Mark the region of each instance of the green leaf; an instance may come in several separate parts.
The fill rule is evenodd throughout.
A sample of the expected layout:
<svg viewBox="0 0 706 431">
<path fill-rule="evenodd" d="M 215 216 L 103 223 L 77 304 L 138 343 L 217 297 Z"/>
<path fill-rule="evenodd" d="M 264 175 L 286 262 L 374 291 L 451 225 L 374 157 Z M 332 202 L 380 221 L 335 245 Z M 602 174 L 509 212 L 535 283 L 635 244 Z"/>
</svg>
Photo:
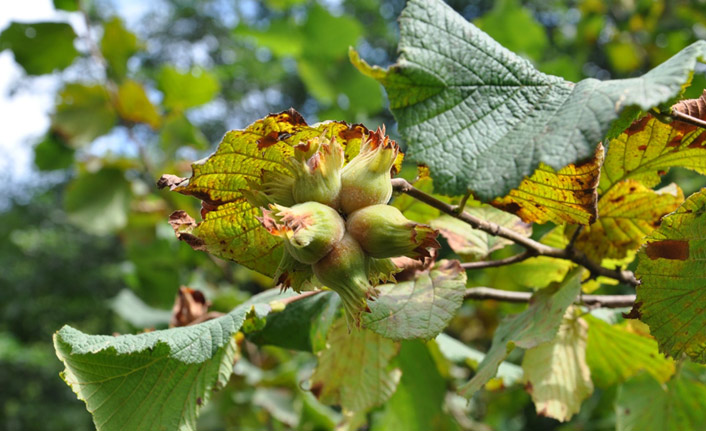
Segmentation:
<svg viewBox="0 0 706 431">
<path fill-rule="evenodd" d="M 65 169 L 71 166 L 74 160 L 74 150 L 66 145 L 64 141 L 59 136 L 50 132 L 45 137 L 34 149 L 35 155 L 34 161 L 39 170 L 43 171 L 47 171 Z"/>
<path fill-rule="evenodd" d="M 704 261 L 706 252 L 706 188 L 692 195 L 674 212 L 664 217 L 660 226 L 647 237 L 646 245 L 639 251 L 636 275 L 641 282 L 637 289 L 636 312 L 640 319 L 649 325 L 651 334 L 658 340 L 660 351 L 677 358 L 684 353 L 696 362 L 706 363 L 706 316 L 703 312 L 702 297 L 706 289 L 706 268 Z"/>
<path fill-rule="evenodd" d="M 365 327 L 387 338 L 395 340 L 418 338 L 428 340 L 439 334 L 448 324 L 462 304 L 466 285 L 466 274 L 457 261 L 441 261 L 430 271 L 419 274 L 415 280 L 401 282 L 396 284 L 387 284 L 376 286 L 381 295 L 373 302 L 368 303 L 372 312 L 363 314 L 363 322 Z"/>
<path fill-rule="evenodd" d="M 326 346 L 326 338 L 334 319 L 337 315 L 340 302 L 339 296 L 332 292 L 326 291 L 292 303 L 286 306 L 285 310 L 269 315 L 265 327 L 261 330 L 250 335 L 249 339 L 253 342 L 260 345 L 272 345 L 288 349 L 307 351 L 315 353 L 323 350 Z"/>
<path fill-rule="evenodd" d="M 320 352 L 318 365 L 311 378 L 311 390 L 322 403 L 339 405 L 345 410 L 353 412 L 366 411 L 387 401 L 394 392 L 400 379 L 401 374 L 400 370 L 391 366 L 389 361 L 398 353 L 399 344 L 366 329 L 355 329 L 349 333 L 345 320 L 341 318 L 334 325 L 329 332 L 326 349 Z"/>
<path fill-rule="evenodd" d="M 396 391 L 378 415 L 373 416 L 371 431 L 399 430 L 412 431 L 444 430 L 458 429 L 443 409 L 446 393 L 446 381 L 440 374 L 427 346 L 420 342 L 405 341 L 401 345 L 400 352 L 396 360 L 402 372 L 402 376 Z"/>
<path fill-rule="evenodd" d="M 90 233 L 101 235 L 111 233 L 126 226 L 131 195 L 130 184 L 125 178 L 122 170 L 115 168 L 104 168 L 94 173 L 83 173 L 71 182 L 67 187 L 64 199 L 64 206 L 68 214 L 68 220 Z"/>
<path fill-rule="evenodd" d="M 103 431 L 131 429 L 136 431 L 161 429 L 180 430 L 196 430 L 196 419 L 201 408 L 210 397 L 213 390 L 222 387 L 231 375 L 236 347 L 235 335 L 250 310 L 255 309 L 258 315 L 265 316 L 272 308 L 266 303 L 281 298 L 276 291 L 268 291 L 254 297 L 225 316 L 197 325 L 132 335 L 110 336 L 90 336 L 66 325 L 53 336 L 57 355 L 66 367 L 62 376 L 91 412 L 97 431 Z"/>
<path fill-rule="evenodd" d="M 660 183 L 660 177 L 668 172 L 671 167 L 677 166 L 687 168 L 706 176 L 706 135 L 704 129 L 677 121 L 667 124 L 660 122 L 650 114 L 636 121 L 616 138 L 611 140 L 602 170 L 599 189 L 604 194 L 622 180 L 633 179 L 642 183 L 647 187 L 654 187 Z"/>
<path fill-rule="evenodd" d="M 306 22 L 302 28 L 306 38 L 306 42 L 305 47 L 306 51 L 304 55 L 309 58 L 331 59 L 345 57 L 349 47 L 355 45 L 363 32 L 363 28 L 360 22 L 348 16 L 340 16 L 336 17 L 330 14 L 327 9 L 317 4 L 310 9 Z"/>
<path fill-rule="evenodd" d="M 657 343 L 654 339 L 627 330 L 625 325 L 611 325 L 595 317 L 588 315 L 585 318 L 589 325 L 586 359 L 591 370 L 592 379 L 597 386 L 605 388 L 621 383 L 643 370 L 661 383 L 665 382 L 674 374 L 675 368 L 674 360 L 665 357 L 658 352 Z"/>
<path fill-rule="evenodd" d="M 12 22 L 0 35 L 0 51 L 10 49 L 13 53 L 16 62 L 21 65 L 29 75 L 40 75 L 50 73 L 56 70 L 62 70 L 69 66 L 78 55 L 78 51 L 74 48 L 74 41 L 76 34 L 70 24 L 53 22 L 25 23 Z"/>
<path fill-rule="evenodd" d="M 504 48 L 439 0 L 410 0 L 400 16 L 400 57 L 396 65 L 387 70 L 371 67 L 355 58 L 351 58 L 362 72 L 379 80 L 386 88 L 392 109 L 412 160 L 428 165 L 439 191 L 454 195 L 464 194 L 469 188 L 485 201 L 506 194 L 534 171 L 541 162 L 556 169 L 592 156 L 596 146 L 625 108 L 634 106 L 645 111 L 673 100 L 690 79 L 697 61 L 706 54 L 706 41 L 696 42 L 642 77 L 624 80 L 602 81 L 587 79 L 576 84 L 536 71 L 530 63 Z"/>
<path fill-rule="evenodd" d="M 478 350 L 474 349 L 443 333 L 437 336 L 435 340 L 442 355 L 452 362 L 465 364 L 472 369 L 477 369 L 479 364 L 482 362 L 486 355 Z M 496 377 L 501 380 L 504 387 L 509 387 L 520 382 L 523 378 L 523 372 L 522 368 L 509 362 L 504 361 L 499 364 Z"/>
<path fill-rule="evenodd" d="M 430 225 L 440 233 L 447 241 L 452 250 L 464 259 L 473 261 L 482 260 L 489 256 L 493 251 L 498 250 L 512 243 L 511 241 L 473 228 L 466 223 L 454 217 L 444 215 L 436 219 L 430 221 Z M 510 229 L 528 237 L 531 235 L 531 226 L 521 221 L 517 216 L 494 208 L 490 206 L 470 207 L 466 206 L 465 211 L 472 215 Z"/>
<path fill-rule="evenodd" d="M 100 85 L 67 84 L 59 94 L 60 101 L 52 118 L 52 130 L 64 138 L 70 146 L 77 148 L 91 143 L 94 139 L 107 133 L 112 129 L 118 119 L 117 114 L 112 105 L 111 97 L 107 89 Z"/>
<path fill-rule="evenodd" d="M 110 307 L 116 314 L 136 328 L 146 328 L 165 327 L 169 324 L 172 313 L 170 310 L 165 310 L 153 308 L 146 304 L 136 295 L 130 289 L 122 289 L 115 298 L 110 301 Z"/>
<path fill-rule="evenodd" d="M 141 45 L 136 35 L 125 28 L 121 19 L 117 16 L 112 18 L 104 24 L 103 28 L 104 32 L 100 44 L 101 51 L 108 65 L 108 72 L 111 76 L 121 80 L 127 75 L 127 62 L 129 58 L 140 50 Z"/>
<path fill-rule="evenodd" d="M 130 122 L 141 122 L 149 125 L 154 129 L 158 129 L 161 124 L 161 117 L 156 108 L 149 99 L 142 85 L 132 80 L 127 80 L 118 88 L 117 109 L 123 120 Z"/>
<path fill-rule="evenodd" d="M 209 142 L 200 129 L 194 126 L 183 113 L 172 112 L 166 118 L 160 134 L 160 145 L 164 150 L 170 154 L 174 154 L 176 150 L 184 146 L 190 146 L 197 149 L 204 150 L 209 147 Z"/>
<path fill-rule="evenodd" d="M 194 248 L 234 261 L 269 276 L 273 276 L 282 256 L 282 240 L 268 232 L 255 217 L 261 216 L 261 210 L 251 205 L 242 193 L 243 189 L 250 189 L 253 184 L 260 184 L 265 173 L 275 172 L 292 176 L 285 162 L 293 153 L 293 146 L 308 139 L 321 136 L 335 137 L 344 148 L 348 161 L 359 151 L 361 140 L 371 132 L 362 125 L 351 125 L 341 122 L 328 122 L 308 126 L 300 114 L 293 110 L 267 116 L 253 123 L 244 130 L 232 131 L 226 134 L 215 153 L 206 160 L 192 164 L 192 176 L 187 183 L 172 184 L 170 179 L 163 184 L 180 193 L 197 197 L 203 201 L 202 222 L 198 223 L 183 211 L 172 214 L 170 222 L 174 228 L 178 238 L 187 242 Z"/>
<path fill-rule="evenodd" d="M 588 257 L 595 261 L 600 261 L 605 258 L 616 259 L 624 259 L 630 252 L 638 249 L 646 236 L 652 232 L 660 223 L 661 218 L 675 209 L 685 200 L 680 188 L 675 183 L 656 191 L 648 188 L 636 180 L 628 179 L 618 183 L 601 196 L 598 202 L 598 221 L 584 228 L 577 238 L 575 244 L 577 248 L 585 252 Z"/>
<path fill-rule="evenodd" d="M 560 326 L 555 338 L 549 342 L 540 344 L 527 350 L 523 358 L 522 366 L 527 382 L 527 389 L 531 396 L 539 415 L 553 418 L 561 422 L 567 421 L 580 410 L 582 402 L 592 394 L 594 388 L 586 358 L 588 324 L 582 319 L 577 317 L 576 310 L 569 308 Z"/>
<path fill-rule="evenodd" d="M 257 44 L 270 50 L 272 54 L 278 57 L 284 57 L 289 56 L 297 58 L 300 56 L 304 49 L 306 42 L 305 38 L 300 29 L 293 21 L 284 19 L 272 19 L 267 29 L 261 30 L 254 29 L 241 24 L 233 30 L 236 36 L 242 36 L 254 39 Z"/>
<path fill-rule="evenodd" d="M 576 298 L 580 291 L 580 270 L 574 270 L 568 274 L 562 283 L 556 283 L 535 293 L 531 298 L 529 307 L 522 313 L 510 316 L 503 319 L 495 332 L 491 347 L 483 360 L 479 365 L 476 373 L 472 379 L 458 390 L 460 394 L 469 398 L 495 375 L 501 362 L 506 358 L 507 354 L 517 346 L 526 349 L 551 341 L 556 335 L 566 310 Z"/>
<path fill-rule="evenodd" d="M 214 75 L 204 69 L 196 68 L 186 72 L 181 72 L 170 66 L 165 66 L 161 70 L 157 78 L 158 87 L 165 95 L 163 103 L 166 108 L 179 111 L 204 104 L 212 100 L 220 89 L 220 84 Z"/>
<path fill-rule="evenodd" d="M 702 367 L 689 363 L 685 363 L 679 373 L 665 385 L 661 384 L 646 373 L 642 373 L 619 387 L 616 402 L 616 431 L 654 431 L 677 430 L 701 430 L 706 422 L 706 411 L 703 407 L 703 401 L 706 397 L 706 370 Z"/>
<path fill-rule="evenodd" d="M 519 54 L 523 54 L 535 60 L 539 60 L 544 52 L 548 41 L 545 28 L 535 20 L 527 9 L 523 8 L 518 0 L 502 0 L 495 2 L 492 10 L 475 21 L 476 25 L 503 46 L 508 49 Z"/>
<path fill-rule="evenodd" d="M 53 0 L 53 4 L 55 9 L 59 10 L 63 10 L 71 12 L 79 11 L 79 0 Z"/>
<path fill-rule="evenodd" d="M 539 223 L 553 222 L 557 224 L 565 223 L 586 225 L 594 221 L 597 215 L 597 194 L 596 190 L 599 180 L 604 153 L 603 148 L 599 145 L 594 156 L 589 160 L 580 164 L 570 164 L 556 171 L 542 162 L 530 177 L 523 179 L 519 186 L 504 197 L 494 199 L 490 204 L 505 211 L 517 214 L 524 222 Z"/>
</svg>

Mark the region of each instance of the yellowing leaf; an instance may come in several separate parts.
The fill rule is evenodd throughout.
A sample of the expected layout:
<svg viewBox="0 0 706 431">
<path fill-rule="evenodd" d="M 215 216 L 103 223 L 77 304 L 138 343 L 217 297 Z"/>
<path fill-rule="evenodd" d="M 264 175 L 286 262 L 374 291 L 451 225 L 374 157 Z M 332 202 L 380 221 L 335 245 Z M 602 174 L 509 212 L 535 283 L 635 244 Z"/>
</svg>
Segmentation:
<svg viewBox="0 0 706 431">
<path fill-rule="evenodd" d="M 430 222 L 431 226 L 438 231 L 447 241 L 452 250 L 467 260 L 481 260 L 487 257 L 492 252 L 512 243 L 511 241 L 473 228 L 464 222 L 448 215 L 444 215 Z M 475 216 L 513 230 L 525 236 L 531 235 L 531 226 L 521 221 L 518 217 L 503 211 L 498 210 L 490 206 L 482 206 L 480 207 L 466 207 L 465 211 Z"/>
<path fill-rule="evenodd" d="M 599 145 L 593 158 L 583 164 L 571 164 L 557 171 L 542 163 L 529 178 L 525 178 L 518 187 L 512 190 L 506 196 L 492 200 L 491 205 L 506 211 L 516 214 L 526 222 L 545 223 L 549 221 L 556 223 L 589 224 L 596 219 L 597 188 L 604 151 Z"/>
<path fill-rule="evenodd" d="M 660 183 L 660 176 L 666 174 L 670 167 L 680 166 L 706 175 L 706 135 L 703 129 L 676 120 L 669 124 L 664 124 L 649 114 L 634 123 L 615 139 L 610 141 L 600 180 L 599 189 L 604 194 L 617 183 L 628 178 L 636 180 L 648 187 L 653 187 Z"/>
<path fill-rule="evenodd" d="M 479 365 L 476 373 L 471 380 L 459 389 L 459 393 L 468 399 L 496 375 L 499 365 L 513 348 L 517 346 L 528 349 L 550 341 L 556 336 L 566 310 L 576 298 L 580 290 L 579 276 L 581 272 L 575 270 L 568 274 L 564 281 L 538 291 L 531 299 L 529 307 L 522 313 L 506 317 L 496 329 L 490 349 Z"/>
<path fill-rule="evenodd" d="M 203 201 L 202 222 L 198 224 L 189 215 L 182 211 L 173 214 L 170 221 L 178 237 L 191 245 L 195 249 L 207 251 L 225 259 L 230 259 L 271 277 L 278 266 L 282 251 L 282 240 L 268 232 L 255 217 L 262 213 L 250 204 L 243 194 L 243 190 L 250 188 L 252 184 L 261 184 L 263 173 L 276 172 L 286 175 L 291 175 L 285 162 L 293 155 L 293 146 L 303 141 L 323 134 L 330 138 L 335 137 L 346 149 L 348 145 L 360 145 L 360 141 L 369 135 L 370 131 L 362 125 L 351 125 L 341 122 L 327 122 L 308 126 L 302 116 L 293 109 L 268 116 L 253 123 L 244 130 L 231 131 L 226 134 L 215 153 L 206 160 L 192 164 L 192 176 L 188 181 L 172 176 L 164 176 L 160 182 L 161 186 L 168 186 L 174 191 L 199 198 Z M 348 153 L 351 157 L 356 154 Z"/>
<path fill-rule="evenodd" d="M 695 361 L 706 363 L 706 317 L 704 301 L 706 290 L 706 197 L 706 189 L 702 189 L 688 198 L 676 211 L 663 219 L 661 226 L 648 237 L 646 244 L 638 253 L 639 263 L 635 274 L 642 283 L 637 287 L 636 306 L 632 313 L 649 325 L 651 334 L 658 340 L 660 350 L 676 358 L 685 354 Z"/>
<path fill-rule="evenodd" d="M 648 188 L 638 181 L 630 179 L 622 181 L 609 189 L 598 201 L 598 220 L 582 231 L 576 241 L 576 246 L 583 251 L 593 260 L 600 261 L 605 258 L 620 259 L 625 258 L 630 250 L 636 250 L 642 243 L 645 237 L 658 227 L 661 219 L 664 215 L 673 211 L 683 202 L 684 198 L 682 191 L 675 183 L 657 191 Z"/>
<path fill-rule="evenodd" d="M 628 330 L 625 325 L 611 325 L 595 317 L 589 315 L 585 317 L 589 325 L 586 359 L 590 368 L 593 380 L 598 387 L 608 387 L 622 382 L 644 370 L 661 383 L 665 382 L 674 374 L 675 368 L 674 361 L 658 352 L 657 342 L 651 337 L 638 334 Z"/>
<path fill-rule="evenodd" d="M 129 79 L 119 87 L 118 92 L 117 109 L 121 117 L 125 120 L 133 122 L 140 122 L 148 124 L 154 129 L 159 128 L 161 121 L 161 117 L 156 108 L 148 98 L 143 87 L 138 83 Z"/>
<path fill-rule="evenodd" d="M 538 345 L 526 351 L 523 359 L 522 366 L 527 382 L 527 389 L 531 396 L 539 415 L 550 417 L 562 422 L 569 420 L 572 416 L 580 410 L 581 404 L 593 391 L 593 385 L 586 359 L 587 325 L 583 319 L 577 318 L 575 310 L 571 307 L 567 312 L 555 337 L 552 341 Z"/>
<path fill-rule="evenodd" d="M 344 319 L 339 319 L 332 328 L 327 339 L 327 348 L 319 353 L 319 363 L 311 379 L 311 390 L 325 404 L 338 404 L 346 410 L 354 412 L 367 410 L 386 402 L 394 392 L 401 377 L 400 369 L 393 369 L 390 365 L 390 361 L 399 351 L 399 343 L 392 341 L 366 329 L 354 329 L 350 334 Z"/>
</svg>

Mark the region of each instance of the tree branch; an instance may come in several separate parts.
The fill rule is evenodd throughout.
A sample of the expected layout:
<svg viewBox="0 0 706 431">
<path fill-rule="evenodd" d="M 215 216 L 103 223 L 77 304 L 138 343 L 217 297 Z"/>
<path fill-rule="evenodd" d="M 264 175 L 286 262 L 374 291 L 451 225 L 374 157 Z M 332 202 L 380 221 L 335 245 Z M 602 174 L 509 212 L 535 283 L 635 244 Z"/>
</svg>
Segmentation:
<svg viewBox="0 0 706 431">
<path fill-rule="evenodd" d="M 495 267 L 507 265 L 514 263 L 520 262 L 532 257 L 536 256 L 537 254 L 530 250 L 527 250 L 523 252 L 503 259 L 488 261 L 471 262 L 461 263 L 461 267 L 467 270 L 470 269 L 478 269 Z"/>
<path fill-rule="evenodd" d="M 505 238 L 523 247 L 528 251 L 537 255 L 552 257 L 571 261 L 588 269 L 592 276 L 602 276 L 615 279 L 626 284 L 637 286 L 639 283 L 631 271 L 613 270 L 604 267 L 592 261 L 583 253 L 571 247 L 561 249 L 549 246 L 523 236 L 517 232 L 488 221 L 481 219 L 466 212 L 457 212 L 454 206 L 441 201 L 411 185 L 408 181 L 402 178 L 393 178 L 392 182 L 393 188 L 433 207 L 445 213 L 465 222 L 475 229 L 481 230 L 494 236 Z"/>
<path fill-rule="evenodd" d="M 672 109 L 671 113 L 671 117 L 675 120 L 679 121 L 701 128 L 706 129 L 706 121 L 692 116 L 674 109 Z"/>
<path fill-rule="evenodd" d="M 524 303 L 529 302 L 532 292 L 523 292 L 509 291 L 485 287 L 475 287 L 467 289 L 464 295 L 465 299 L 484 300 L 491 299 L 504 302 L 519 303 Z M 605 308 L 617 308 L 630 307 L 635 303 L 636 295 L 581 295 L 574 303 Z"/>
</svg>

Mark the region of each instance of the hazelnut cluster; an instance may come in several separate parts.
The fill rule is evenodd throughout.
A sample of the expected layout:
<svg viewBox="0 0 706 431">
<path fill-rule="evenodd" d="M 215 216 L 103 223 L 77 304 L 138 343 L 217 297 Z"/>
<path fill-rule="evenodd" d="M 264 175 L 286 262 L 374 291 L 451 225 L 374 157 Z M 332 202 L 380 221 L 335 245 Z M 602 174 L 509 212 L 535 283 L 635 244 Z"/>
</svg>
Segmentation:
<svg viewBox="0 0 706 431">
<path fill-rule="evenodd" d="M 429 256 L 428 248 L 438 248 L 437 232 L 430 227 L 409 220 L 396 208 L 387 204 L 392 195 L 391 170 L 399 151 L 398 145 L 379 129 L 361 144 L 360 152 L 344 166 L 344 150 L 335 138 L 317 137 L 300 143 L 294 147 L 294 154 L 287 163 L 289 174 L 268 172 L 259 185 L 255 185 L 245 194 L 251 203 L 262 210 L 261 223 L 271 234 L 283 238 L 285 251 L 275 277 L 280 287 L 302 291 L 324 286 L 339 293 L 349 322 L 359 326 L 361 313 L 369 310 L 366 300 L 375 298 L 378 294 L 374 285 L 381 281 L 394 280 L 393 274 L 398 270 L 389 258 L 401 256 L 420 258 Z"/>
</svg>

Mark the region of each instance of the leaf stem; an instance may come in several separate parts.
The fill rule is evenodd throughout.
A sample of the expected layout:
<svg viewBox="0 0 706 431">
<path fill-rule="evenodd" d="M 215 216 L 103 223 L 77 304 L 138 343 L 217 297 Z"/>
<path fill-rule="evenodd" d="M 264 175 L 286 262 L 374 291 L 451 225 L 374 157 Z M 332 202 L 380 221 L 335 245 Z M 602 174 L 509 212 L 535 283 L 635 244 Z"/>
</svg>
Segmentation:
<svg viewBox="0 0 706 431">
<path fill-rule="evenodd" d="M 495 267 L 507 265 L 514 263 L 520 262 L 532 257 L 536 256 L 537 254 L 531 250 L 527 250 L 523 252 L 503 259 L 494 260 L 490 261 L 485 261 L 471 262 L 461 263 L 461 267 L 465 269 L 478 269 Z"/>
<path fill-rule="evenodd" d="M 532 292 L 523 292 L 509 291 L 485 287 L 474 287 L 466 290 L 464 295 L 465 299 L 485 300 L 490 299 L 504 302 L 519 303 L 528 303 L 532 295 Z M 606 308 L 616 308 L 631 307 L 635 303 L 636 295 L 582 295 L 575 303 L 588 306 Z"/>
<path fill-rule="evenodd" d="M 498 236 L 509 240 L 523 247 L 536 256 L 547 256 L 571 261 L 584 267 L 590 271 L 592 276 L 602 276 L 614 279 L 632 286 L 637 286 L 639 283 L 631 271 L 606 268 L 592 261 L 582 252 L 571 247 L 562 249 L 549 246 L 523 236 L 519 233 L 491 222 L 479 218 L 464 211 L 457 214 L 455 206 L 443 202 L 411 185 L 408 181 L 402 178 L 393 178 L 392 182 L 393 188 L 460 220 L 465 222 L 475 229 L 481 230 L 494 236 Z"/>
</svg>

